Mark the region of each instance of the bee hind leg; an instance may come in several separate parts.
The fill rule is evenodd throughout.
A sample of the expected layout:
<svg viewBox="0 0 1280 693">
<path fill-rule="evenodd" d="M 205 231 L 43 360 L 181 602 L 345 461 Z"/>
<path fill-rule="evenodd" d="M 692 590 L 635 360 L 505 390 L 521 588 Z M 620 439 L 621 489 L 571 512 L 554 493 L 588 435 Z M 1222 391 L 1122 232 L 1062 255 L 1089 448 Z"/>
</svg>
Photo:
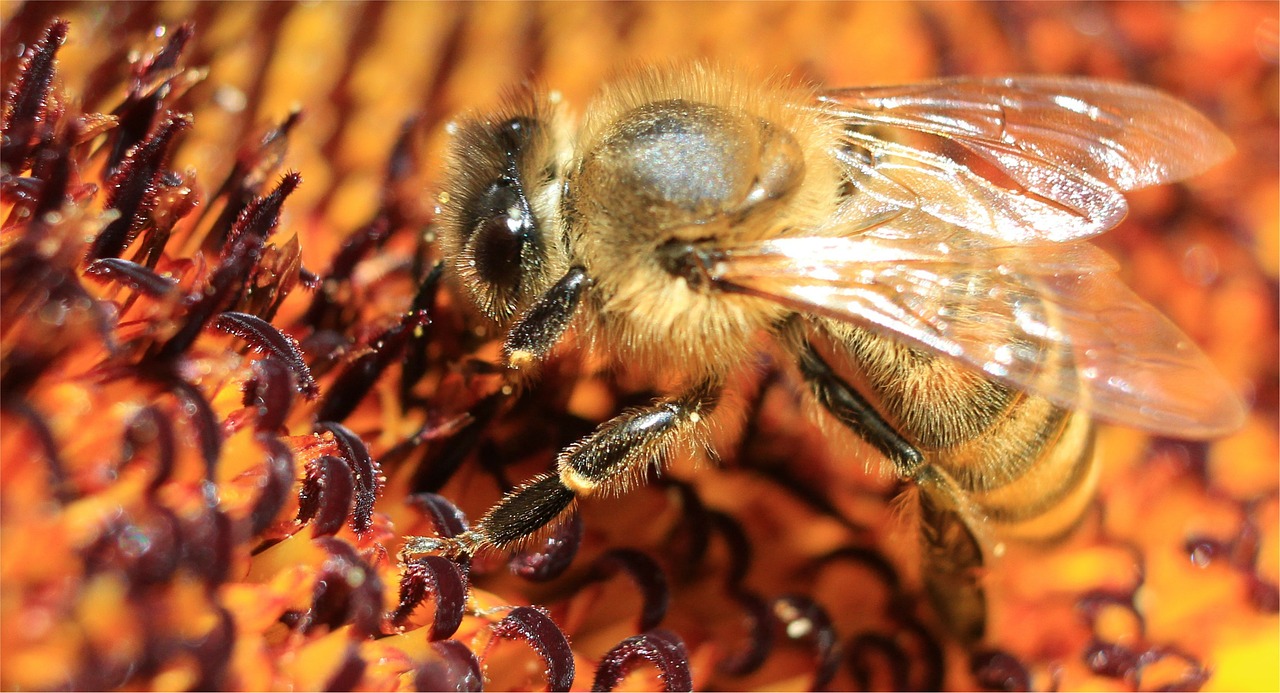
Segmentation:
<svg viewBox="0 0 1280 693">
<path fill-rule="evenodd" d="M 952 634 L 960 640 L 970 643 L 980 641 L 986 633 L 987 602 L 986 592 L 982 584 L 983 550 L 963 511 L 950 497 L 954 491 L 954 483 L 930 467 L 919 481 L 920 546 L 922 554 L 921 562 L 925 588 L 932 605 Z"/>
</svg>

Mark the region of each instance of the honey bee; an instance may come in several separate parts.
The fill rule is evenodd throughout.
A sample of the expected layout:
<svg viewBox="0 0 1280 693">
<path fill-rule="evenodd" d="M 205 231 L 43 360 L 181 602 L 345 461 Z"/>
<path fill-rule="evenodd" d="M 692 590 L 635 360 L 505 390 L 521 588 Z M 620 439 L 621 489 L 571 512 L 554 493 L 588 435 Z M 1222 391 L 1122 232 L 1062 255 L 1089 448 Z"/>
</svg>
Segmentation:
<svg viewBox="0 0 1280 693">
<path fill-rule="evenodd" d="M 732 373 L 753 365 L 766 340 L 790 355 L 820 408 L 883 453 L 898 476 L 919 486 L 925 588 L 942 616 L 963 639 L 983 637 L 986 606 L 979 573 L 990 536 L 1043 540 L 1067 532 L 1083 514 L 1095 488 L 1094 417 L 1184 439 L 1214 437 L 1240 426 L 1246 413 L 1239 398 L 1190 339 L 1118 280 L 1116 263 L 1086 239 L 1118 224 L 1128 210 L 1124 191 L 1186 178 L 1225 158 L 1233 147 L 1203 116 L 1168 95 L 1140 86 L 1066 77 L 953 78 L 912 85 L 823 91 L 697 64 L 635 70 L 604 85 L 575 126 L 557 97 L 522 91 L 494 114 L 454 124 L 444 191 L 439 194 L 442 260 L 465 296 L 505 334 L 503 355 L 510 369 L 529 372 L 573 329 L 589 348 L 609 354 L 625 367 L 670 372 L 681 385 L 674 394 L 611 419 L 558 456 L 557 471 L 537 477 L 508 495 L 466 533 L 450 539 L 410 538 L 402 555 L 509 547 L 557 520 L 578 498 L 622 493 L 662 463 L 675 444 L 702 437 Z"/>
</svg>

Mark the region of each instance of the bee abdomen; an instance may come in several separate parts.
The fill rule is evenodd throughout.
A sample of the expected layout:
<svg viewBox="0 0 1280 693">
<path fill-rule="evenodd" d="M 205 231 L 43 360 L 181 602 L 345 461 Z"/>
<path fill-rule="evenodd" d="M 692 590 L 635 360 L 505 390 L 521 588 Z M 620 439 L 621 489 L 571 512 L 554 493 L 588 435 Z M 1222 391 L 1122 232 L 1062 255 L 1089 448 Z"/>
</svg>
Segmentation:
<svg viewBox="0 0 1280 693">
<path fill-rule="evenodd" d="M 1078 522 L 1091 501 L 1097 478 L 1094 450 L 1094 426 L 1087 414 L 1050 407 L 1047 415 L 1028 410 L 1021 419 L 1015 413 L 1007 425 L 993 426 L 977 443 L 986 443 L 985 449 L 967 452 L 985 452 L 987 460 L 980 462 L 971 458 L 958 468 L 955 458 L 944 453 L 938 455 L 937 464 L 954 477 L 1002 538 L 1049 542 L 1069 532 Z M 1008 437 L 1027 427 L 1039 427 L 1041 434 L 1009 448 Z M 981 464 L 981 468 L 971 469 L 968 464 Z"/>
<path fill-rule="evenodd" d="M 1057 406 L 1046 399 L 994 382 L 979 372 L 947 358 L 897 344 L 891 340 L 858 328 L 835 328 L 862 369 L 862 377 L 889 420 L 924 453 L 926 460 L 949 476 L 991 524 L 995 533 L 1016 539 L 1051 540 L 1074 528 L 1089 502 L 1097 479 L 1093 459 L 1093 424 L 1087 414 Z"/>
</svg>

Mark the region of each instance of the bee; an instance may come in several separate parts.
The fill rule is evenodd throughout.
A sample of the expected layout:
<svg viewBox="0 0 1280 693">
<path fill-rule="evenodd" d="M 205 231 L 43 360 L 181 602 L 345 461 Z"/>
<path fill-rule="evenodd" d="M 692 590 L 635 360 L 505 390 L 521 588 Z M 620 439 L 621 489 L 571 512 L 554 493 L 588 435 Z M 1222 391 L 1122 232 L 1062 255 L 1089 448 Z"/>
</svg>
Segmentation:
<svg viewBox="0 0 1280 693">
<path fill-rule="evenodd" d="M 462 554 L 514 545 L 555 521 L 579 498 L 620 494 L 660 467 L 675 445 L 701 438 L 732 374 L 753 366 L 766 342 L 790 356 L 820 409 L 880 451 L 898 476 L 919 487 L 925 589 L 952 631 L 971 641 L 984 635 L 986 603 L 979 576 L 990 536 L 1043 540 L 1068 532 L 1087 509 L 1098 477 L 1093 451 L 1095 417 L 1183 439 L 1219 436 L 1243 424 L 1244 404 L 1191 340 L 1121 282 L 1115 261 L 1087 240 L 1119 223 L 1128 210 L 1124 191 L 1183 179 L 1225 158 L 1233 146 L 1208 120 L 1178 100 L 1146 87 L 1069 77 L 954 78 L 903 86 L 818 90 L 699 64 L 638 69 L 606 83 L 575 125 L 558 98 L 526 89 L 493 114 L 455 124 L 439 205 L 442 261 L 464 296 L 505 335 L 503 357 L 512 371 L 533 370 L 569 332 L 624 366 L 672 374 L 673 394 L 615 417 L 558 455 L 557 471 L 536 477 L 502 499 L 468 532 L 450 539 L 410 538 L 402 556 L 431 552 Z"/>
</svg>

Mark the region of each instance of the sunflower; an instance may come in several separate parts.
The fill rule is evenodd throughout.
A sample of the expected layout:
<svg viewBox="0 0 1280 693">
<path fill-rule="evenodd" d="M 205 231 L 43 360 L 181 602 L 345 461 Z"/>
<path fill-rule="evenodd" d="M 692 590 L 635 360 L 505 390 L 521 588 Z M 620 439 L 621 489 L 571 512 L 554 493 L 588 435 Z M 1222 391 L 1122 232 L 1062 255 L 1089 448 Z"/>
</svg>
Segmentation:
<svg viewBox="0 0 1280 693">
<path fill-rule="evenodd" d="M 1277 159 L 1277 13 L 1271 4 L 676 4 L 180 3 L 5 4 L 0 219 L 0 684 L 5 689 L 800 689 L 1275 689 L 1280 686 L 1280 482 L 1277 469 Z M 1223 441 L 1192 444 L 1104 426 L 1098 443 L 1104 471 L 1097 504 L 1075 536 L 1058 546 L 1014 548 L 990 568 L 991 637 L 977 645 L 955 642 L 926 605 L 913 559 L 902 554 L 899 484 L 830 442 L 803 412 L 791 375 L 768 368 L 744 388 L 742 431 L 719 443 L 720 463 L 681 459 L 664 478 L 619 500 L 590 501 L 549 535 L 513 554 L 397 561 L 406 536 L 455 534 L 515 485 L 549 468 L 557 452 L 617 411 L 651 396 L 643 382 L 614 377 L 570 353 L 552 361 L 535 389 L 513 393 L 497 370 L 498 346 L 460 306 L 435 267 L 434 193 L 448 118 L 493 104 L 503 86 L 533 77 L 579 105 L 616 66 L 683 56 L 714 58 L 833 85 L 915 81 L 942 74 L 1073 73 L 1153 84 L 1190 102 L 1227 130 L 1240 152 L 1231 162 L 1182 186 L 1140 192 L 1125 226 L 1101 239 L 1135 288 L 1194 336 L 1252 403 L 1247 427 Z"/>
</svg>

